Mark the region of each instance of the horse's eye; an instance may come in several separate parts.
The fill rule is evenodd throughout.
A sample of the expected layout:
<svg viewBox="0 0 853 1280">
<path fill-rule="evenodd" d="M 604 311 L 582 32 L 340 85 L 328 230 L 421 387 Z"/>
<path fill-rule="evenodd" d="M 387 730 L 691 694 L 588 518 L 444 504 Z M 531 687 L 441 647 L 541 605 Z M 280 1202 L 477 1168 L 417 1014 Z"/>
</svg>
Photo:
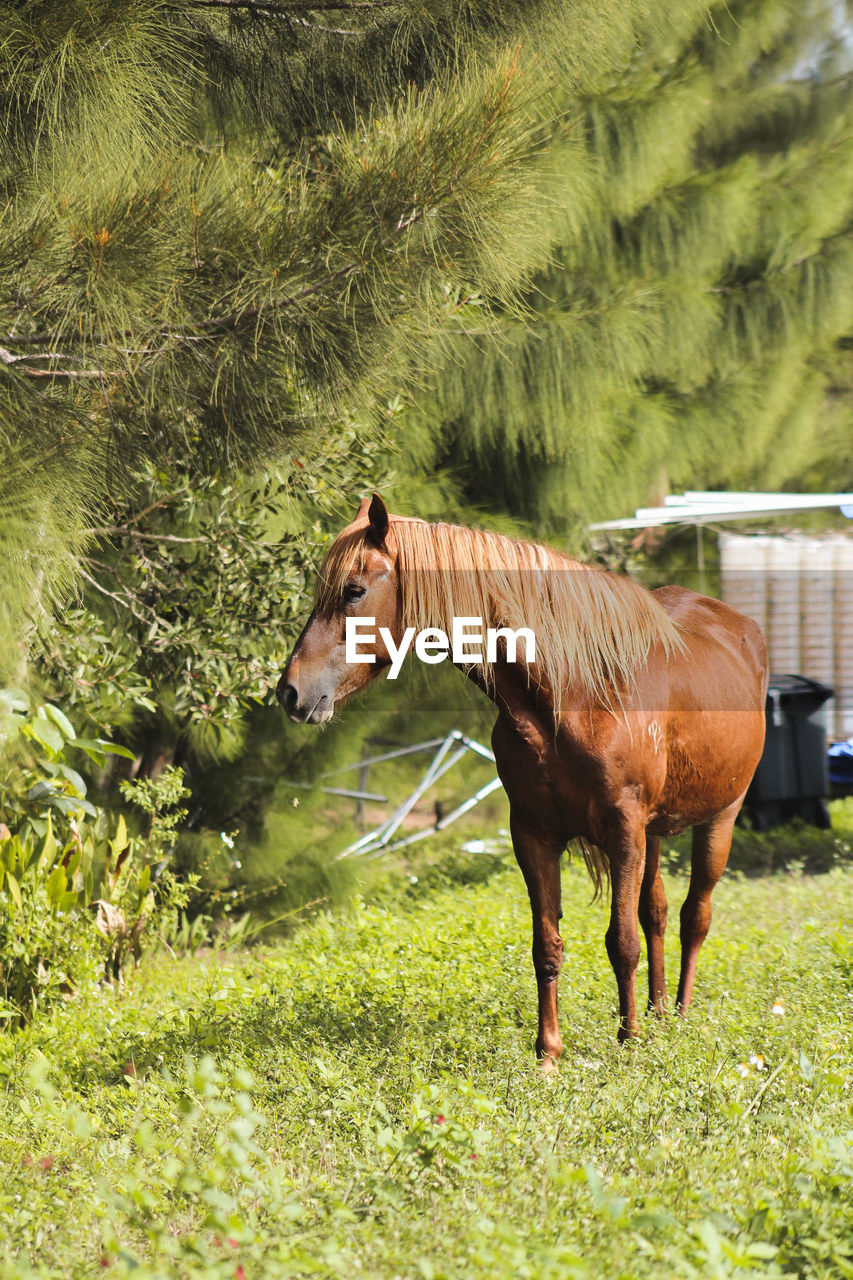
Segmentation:
<svg viewBox="0 0 853 1280">
<path fill-rule="evenodd" d="M 363 597 L 366 593 L 365 588 L 355 583 L 349 583 L 345 585 L 343 592 L 343 599 L 345 604 L 353 603 Z"/>
</svg>

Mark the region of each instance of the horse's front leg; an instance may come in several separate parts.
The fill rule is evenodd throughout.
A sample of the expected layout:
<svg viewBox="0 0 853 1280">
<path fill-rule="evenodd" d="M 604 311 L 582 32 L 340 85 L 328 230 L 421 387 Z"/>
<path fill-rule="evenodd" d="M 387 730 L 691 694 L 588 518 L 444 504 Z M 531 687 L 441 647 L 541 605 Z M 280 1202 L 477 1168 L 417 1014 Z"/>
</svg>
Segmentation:
<svg viewBox="0 0 853 1280">
<path fill-rule="evenodd" d="M 637 1033 L 635 977 L 640 955 L 640 945 L 638 929 L 638 907 L 645 866 L 646 838 L 644 823 L 626 814 L 607 842 L 612 892 L 610 923 L 605 938 L 606 947 L 617 981 L 619 1001 L 619 1025 L 617 1035 L 620 1043 Z"/>
<path fill-rule="evenodd" d="M 536 1052 L 544 1071 L 553 1071 L 563 1049 L 558 1020 L 557 985 L 562 962 L 563 945 L 559 930 L 561 892 L 560 861 L 562 846 L 558 838 L 544 829 L 514 815 L 511 819 L 511 832 L 515 854 L 527 886 L 532 911 L 533 937 L 532 953 L 538 993 L 538 1028 Z"/>
</svg>

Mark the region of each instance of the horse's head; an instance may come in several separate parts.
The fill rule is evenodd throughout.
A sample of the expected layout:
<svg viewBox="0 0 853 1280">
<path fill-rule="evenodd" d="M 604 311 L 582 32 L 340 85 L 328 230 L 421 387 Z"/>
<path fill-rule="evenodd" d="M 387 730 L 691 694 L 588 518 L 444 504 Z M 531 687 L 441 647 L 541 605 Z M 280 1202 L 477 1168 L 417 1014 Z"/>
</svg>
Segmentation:
<svg viewBox="0 0 853 1280">
<path fill-rule="evenodd" d="M 396 638 L 400 629 L 400 605 L 394 554 L 387 510 L 381 498 L 375 493 L 372 500 L 364 499 L 353 522 L 343 530 L 330 549 L 319 582 L 315 607 L 295 647 L 277 685 L 277 696 L 288 716 L 296 722 L 321 723 L 331 719 L 336 705 L 361 689 L 392 661 L 377 631 L 384 626 Z M 375 655 L 375 662 L 346 663 L 345 637 L 347 617 L 375 618 L 376 643 L 359 638 L 359 653 Z"/>
</svg>

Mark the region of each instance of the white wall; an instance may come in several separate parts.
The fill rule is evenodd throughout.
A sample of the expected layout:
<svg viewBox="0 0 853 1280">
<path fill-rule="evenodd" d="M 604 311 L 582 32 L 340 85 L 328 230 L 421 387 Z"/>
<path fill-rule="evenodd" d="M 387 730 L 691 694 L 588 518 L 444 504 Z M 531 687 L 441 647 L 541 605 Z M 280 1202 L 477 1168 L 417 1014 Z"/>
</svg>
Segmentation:
<svg viewBox="0 0 853 1280">
<path fill-rule="evenodd" d="M 827 709 L 831 735 L 838 739 L 853 737 L 853 537 L 841 534 L 824 537 L 786 536 L 749 536 L 725 533 L 719 535 L 721 563 L 721 593 L 723 600 L 755 619 L 762 627 L 768 642 L 771 670 L 778 674 L 792 673 L 811 677 L 835 688 L 835 698 Z"/>
</svg>

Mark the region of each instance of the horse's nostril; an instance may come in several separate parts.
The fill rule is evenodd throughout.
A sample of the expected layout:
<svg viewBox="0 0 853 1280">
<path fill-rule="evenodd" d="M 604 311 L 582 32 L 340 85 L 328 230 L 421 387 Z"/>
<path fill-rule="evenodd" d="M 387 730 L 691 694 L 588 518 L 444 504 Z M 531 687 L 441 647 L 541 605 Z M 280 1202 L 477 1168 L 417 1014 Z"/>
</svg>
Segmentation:
<svg viewBox="0 0 853 1280">
<path fill-rule="evenodd" d="M 296 686 L 289 682 L 285 685 L 279 687 L 278 693 L 279 699 L 286 713 L 290 715 L 294 713 L 298 704 L 298 692 Z"/>
</svg>

